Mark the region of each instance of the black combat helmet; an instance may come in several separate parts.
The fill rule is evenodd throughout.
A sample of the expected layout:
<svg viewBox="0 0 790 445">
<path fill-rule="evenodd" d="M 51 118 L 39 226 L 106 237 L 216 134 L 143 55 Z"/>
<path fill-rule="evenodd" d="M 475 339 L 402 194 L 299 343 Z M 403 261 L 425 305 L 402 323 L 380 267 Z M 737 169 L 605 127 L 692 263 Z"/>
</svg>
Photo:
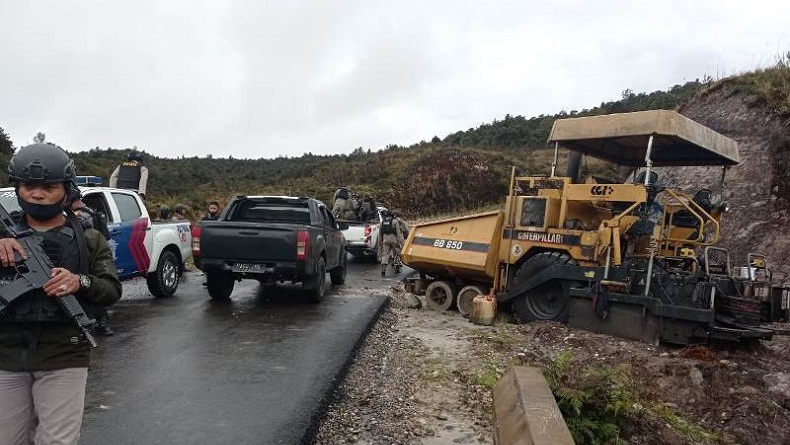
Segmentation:
<svg viewBox="0 0 790 445">
<path fill-rule="evenodd" d="M 130 161 L 136 161 L 140 163 L 143 163 L 143 158 L 142 153 L 136 150 L 133 150 L 128 154 L 127 159 Z"/>
<path fill-rule="evenodd" d="M 9 182 L 15 184 L 21 182 L 46 183 L 70 183 L 76 188 L 77 184 L 76 177 L 76 169 L 73 161 L 63 149 L 53 144 L 37 143 L 20 148 L 12 158 L 8 164 Z"/>
</svg>

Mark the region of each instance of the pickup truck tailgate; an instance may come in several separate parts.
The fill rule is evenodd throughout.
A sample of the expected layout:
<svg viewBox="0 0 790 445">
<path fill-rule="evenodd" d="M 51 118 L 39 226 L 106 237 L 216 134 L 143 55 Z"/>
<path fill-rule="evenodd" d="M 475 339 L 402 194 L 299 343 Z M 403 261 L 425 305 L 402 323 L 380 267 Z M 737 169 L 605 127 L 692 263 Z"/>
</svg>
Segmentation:
<svg viewBox="0 0 790 445">
<path fill-rule="evenodd" d="M 343 232 L 347 242 L 354 243 L 363 243 L 369 241 L 370 234 L 370 230 L 367 231 L 368 233 L 366 234 L 366 227 L 370 225 L 369 223 L 352 221 L 342 220 L 343 222 L 347 223 L 349 227 Z"/>
<path fill-rule="evenodd" d="M 221 224 L 205 224 L 201 233 L 201 250 L 207 254 L 206 258 L 213 257 L 228 260 L 275 261 L 296 261 L 296 236 L 298 229 L 291 225 L 270 223 L 263 227 L 255 223 L 238 222 L 234 223 L 225 222 Z"/>
</svg>

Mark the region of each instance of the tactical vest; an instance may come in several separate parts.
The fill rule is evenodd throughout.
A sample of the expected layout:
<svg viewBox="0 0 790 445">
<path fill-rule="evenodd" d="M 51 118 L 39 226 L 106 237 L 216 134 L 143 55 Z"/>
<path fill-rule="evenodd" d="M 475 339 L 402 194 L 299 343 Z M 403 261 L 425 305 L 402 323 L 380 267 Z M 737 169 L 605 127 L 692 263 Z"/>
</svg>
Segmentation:
<svg viewBox="0 0 790 445">
<path fill-rule="evenodd" d="M 394 218 L 390 216 L 385 218 L 382 222 L 381 227 L 381 233 L 384 234 L 397 234 L 394 219 Z"/>
<path fill-rule="evenodd" d="M 42 232 L 37 232 L 33 235 L 43 239 L 42 245 L 43 249 L 52 262 L 54 266 L 66 268 L 74 273 L 88 273 L 89 265 L 89 253 L 81 224 L 75 217 L 69 217 L 66 224 L 58 229 Z M 54 298 L 45 294 L 43 290 L 37 289 L 15 300 L 11 304 L 0 316 L 0 322 L 72 322 L 59 307 Z M 7 279 L 7 270 L 13 268 L 3 268 L 3 280 Z M 79 301 L 85 310 L 89 311 L 89 306 L 83 301 Z"/>
<path fill-rule="evenodd" d="M 137 191 L 138 190 L 141 177 L 141 173 L 142 165 L 136 161 L 126 161 L 119 166 L 119 169 L 117 183 L 117 188 L 126 189 Z"/>
</svg>

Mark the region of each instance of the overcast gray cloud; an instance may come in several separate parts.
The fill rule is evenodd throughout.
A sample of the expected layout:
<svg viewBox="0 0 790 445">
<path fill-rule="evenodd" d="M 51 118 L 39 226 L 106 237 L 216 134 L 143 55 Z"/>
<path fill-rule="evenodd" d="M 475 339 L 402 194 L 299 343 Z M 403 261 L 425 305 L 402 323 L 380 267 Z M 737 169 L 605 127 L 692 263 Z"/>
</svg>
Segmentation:
<svg viewBox="0 0 790 445">
<path fill-rule="evenodd" d="M 790 3 L 764 0 L 631 2 L 619 1 L 393 1 L 371 0 L 270 2 L 245 0 L 164 1 L 160 0 L 51 2 L 3 0 L 0 10 L 0 124 L 18 145 L 28 143 L 38 130 L 69 150 L 85 150 L 95 146 L 123 148 L 135 145 L 159 156 L 204 156 L 253 158 L 312 153 L 348 153 L 356 147 L 379 149 L 390 143 L 406 145 L 479 125 L 508 114 L 530 116 L 588 108 L 618 97 L 625 88 L 647 93 L 708 75 L 720 77 L 772 64 L 777 54 L 790 50 L 787 27 Z"/>
</svg>

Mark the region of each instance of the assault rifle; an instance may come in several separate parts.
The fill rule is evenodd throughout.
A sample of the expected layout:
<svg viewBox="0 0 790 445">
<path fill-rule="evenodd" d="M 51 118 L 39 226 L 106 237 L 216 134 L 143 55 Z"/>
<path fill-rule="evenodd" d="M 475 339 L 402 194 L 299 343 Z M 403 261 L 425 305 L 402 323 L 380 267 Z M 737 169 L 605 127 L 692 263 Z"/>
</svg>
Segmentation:
<svg viewBox="0 0 790 445">
<path fill-rule="evenodd" d="M 9 236 L 15 238 L 22 246 L 27 253 L 28 258 L 24 260 L 15 252 L 15 269 L 17 277 L 12 281 L 0 288 L 0 313 L 16 299 L 36 289 L 41 289 L 51 277 L 52 262 L 43 249 L 41 237 L 32 236 L 33 232 L 30 228 L 21 228 L 19 224 L 13 220 L 4 207 L 0 204 L 0 225 L 4 228 Z M 54 297 L 65 314 L 75 322 L 92 347 L 98 346 L 89 330 L 95 325 L 95 320 L 89 318 L 74 295 L 68 295 L 60 297 Z"/>
</svg>

